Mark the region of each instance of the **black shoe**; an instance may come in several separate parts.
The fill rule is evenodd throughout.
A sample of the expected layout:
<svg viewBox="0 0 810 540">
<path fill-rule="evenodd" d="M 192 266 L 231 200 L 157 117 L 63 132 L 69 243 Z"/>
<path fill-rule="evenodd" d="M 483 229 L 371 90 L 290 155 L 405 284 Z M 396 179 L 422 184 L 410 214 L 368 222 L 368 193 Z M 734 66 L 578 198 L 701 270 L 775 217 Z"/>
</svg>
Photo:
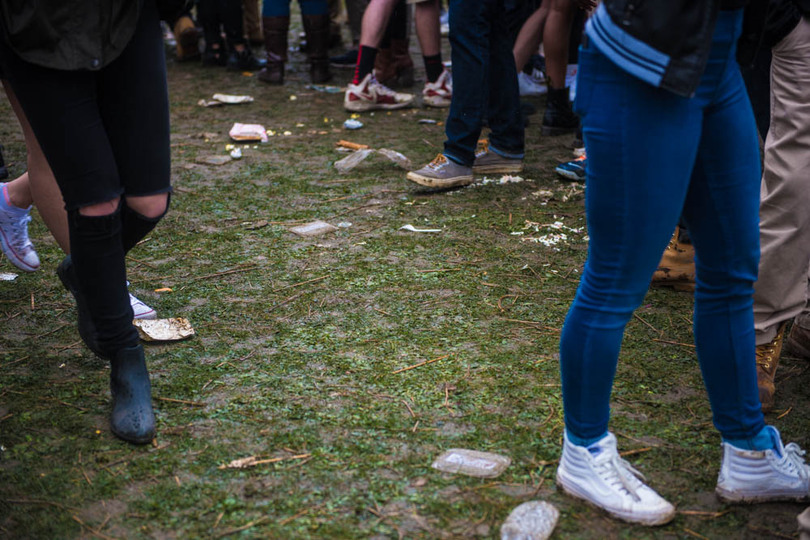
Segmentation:
<svg viewBox="0 0 810 540">
<path fill-rule="evenodd" d="M 67 255 L 63 261 L 57 266 L 57 274 L 64 287 L 73 295 L 76 305 L 78 324 L 78 331 L 81 338 L 90 350 L 100 357 L 109 358 L 99 350 L 95 335 L 95 328 L 89 313 L 84 296 L 79 290 L 75 275 L 74 269 L 71 256 Z"/>
<path fill-rule="evenodd" d="M 569 98 L 569 88 L 555 89 L 549 86 L 548 91 L 545 111 L 541 131 L 542 135 L 549 135 L 554 136 L 569 133 L 574 133 L 579 127 L 579 117 L 573 112 Z"/>
<path fill-rule="evenodd" d="M 154 439 L 156 428 L 151 396 L 151 386 L 146 366 L 143 346 L 139 345 L 119 350 L 111 361 L 110 387 L 113 404 L 110 424 L 112 432 L 118 437 L 128 442 L 136 444 L 146 444 Z"/>
<path fill-rule="evenodd" d="M 216 49 L 210 48 L 206 48 L 206 49 L 202 56 L 202 64 L 205 66 L 211 66 L 218 67 L 225 66 L 227 62 L 227 58 L 224 49 L 220 47 Z"/>
<path fill-rule="evenodd" d="M 242 52 L 232 51 L 228 57 L 226 65 L 226 69 L 232 71 L 257 71 L 261 69 L 266 65 L 266 61 L 256 58 L 252 53 L 249 48 L 246 47 Z"/>
<path fill-rule="evenodd" d="M 350 49 L 343 54 L 338 56 L 330 57 L 329 62 L 331 66 L 339 68 L 354 68 L 356 65 L 359 52 L 357 49 Z"/>
</svg>

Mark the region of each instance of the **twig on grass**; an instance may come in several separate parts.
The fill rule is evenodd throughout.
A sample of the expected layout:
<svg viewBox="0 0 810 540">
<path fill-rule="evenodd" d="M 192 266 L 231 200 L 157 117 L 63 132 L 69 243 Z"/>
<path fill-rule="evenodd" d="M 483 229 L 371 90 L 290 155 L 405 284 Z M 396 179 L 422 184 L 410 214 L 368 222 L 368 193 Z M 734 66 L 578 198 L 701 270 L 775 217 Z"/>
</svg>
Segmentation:
<svg viewBox="0 0 810 540">
<path fill-rule="evenodd" d="M 660 331 L 640 316 L 634 312 L 633 317 L 635 318 L 654 331 L 658 334 L 661 335 L 661 331 Z"/>
<path fill-rule="evenodd" d="M 105 540 L 116 540 L 112 537 L 102 533 L 98 530 L 93 528 L 85 523 L 76 515 L 72 515 L 72 519 L 78 523 L 89 531 L 91 535 L 96 536 Z"/>
<path fill-rule="evenodd" d="M 164 397 L 157 397 L 158 400 L 174 403 L 184 404 L 192 406 L 201 407 L 205 407 L 206 405 L 205 403 L 179 399 Z"/>
<path fill-rule="evenodd" d="M 414 369 L 443 359 L 447 359 L 450 355 L 448 354 L 443 356 L 429 360 L 418 363 L 392 372 L 392 374 L 395 374 Z"/>
<path fill-rule="evenodd" d="M 695 346 L 696 345 L 691 344 L 673 341 L 654 338 L 653 341 L 666 344 L 677 345 L 685 347 L 693 348 L 694 350 Z"/>
<path fill-rule="evenodd" d="M 786 416 L 791 412 L 793 407 L 791 406 L 777 417 L 777 419 L 780 419 Z"/>
<path fill-rule="evenodd" d="M 255 526 L 268 520 L 269 518 L 268 516 L 264 516 L 239 527 L 233 528 L 222 532 L 215 536 L 216 539 L 220 539 L 249 529 Z"/>
<path fill-rule="evenodd" d="M 329 277 L 329 275 L 325 275 L 319 277 L 310 279 L 305 281 L 281 287 L 269 291 L 273 293 L 283 290 L 296 287 L 310 283 L 320 281 Z"/>
</svg>

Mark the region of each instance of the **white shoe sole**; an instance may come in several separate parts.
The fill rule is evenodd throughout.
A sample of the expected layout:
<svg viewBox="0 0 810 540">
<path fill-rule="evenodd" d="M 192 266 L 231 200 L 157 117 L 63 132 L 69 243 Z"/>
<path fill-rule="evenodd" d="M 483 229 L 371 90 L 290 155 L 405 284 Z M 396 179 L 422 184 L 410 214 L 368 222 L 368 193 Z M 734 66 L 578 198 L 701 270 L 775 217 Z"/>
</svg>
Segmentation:
<svg viewBox="0 0 810 540">
<path fill-rule="evenodd" d="M 519 164 L 495 164 L 489 165 L 473 166 L 473 174 L 515 174 L 523 172 L 523 163 Z"/>
<path fill-rule="evenodd" d="M 7 242 L 4 235 L 0 232 L 0 246 L 2 247 L 2 251 L 13 265 L 19 269 L 28 272 L 32 272 L 36 271 L 40 268 L 39 264 L 35 266 L 30 265 L 16 255 L 16 253 Z"/>
<path fill-rule="evenodd" d="M 733 503 L 751 503 L 774 502 L 805 502 L 810 500 L 810 493 L 797 494 L 795 491 L 777 491 L 768 494 L 756 493 L 748 493 L 737 491 L 733 491 L 725 489 L 717 485 L 715 492 L 717 496 L 721 501 Z"/>
<path fill-rule="evenodd" d="M 465 175 L 448 178 L 434 178 L 418 174 L 414 172 L 410 172 L 406 175 L 406 179 L 426 187 L 437 188 L 449 188 L 469 185 L 473 183 L 473 175 Z"/>
<path fill-rule="evenodd" d="M 587 498 L 587 493 L 582 493 L 578 486 L 573 483 L 569 486 L 565 484 L 564 476 L 562 476 L 558 470 L 556 477 L 556 483 L 563 491 L 569 495 L 585 502 L 589 505 L 605 512 L 611 516 L 629 523 L 635 523 L 650 526 L 657 526 L 669 523 L 677 515 L 674 506 L 670 512 L 657 515 L 641 516 L 637 514 L 629 514 L 621 511 L 608 509 L 593 502 Z"/>
<path fill-rule="evenodd" d="M 394 110 L 408 107 L 413 104 L 413 100 L 401 103 L 385 104 L 374 103 L 363 101 L 352 101 L 344 100 L 344 107 L 347 111 L 354 112 L 364 112 L 376 110 Z"/>
</svg>

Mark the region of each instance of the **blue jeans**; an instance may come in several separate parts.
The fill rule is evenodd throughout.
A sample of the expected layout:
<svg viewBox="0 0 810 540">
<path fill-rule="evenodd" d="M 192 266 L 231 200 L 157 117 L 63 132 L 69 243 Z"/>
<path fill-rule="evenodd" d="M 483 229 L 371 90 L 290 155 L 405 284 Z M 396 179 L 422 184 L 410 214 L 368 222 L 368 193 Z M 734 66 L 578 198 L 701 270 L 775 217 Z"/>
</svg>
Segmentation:
<svg viewBox="0 0 810 540">
<path fill-rule="evenodd" d="M 694 330 L 697 354 L 713 413 L 713 422 L 725 439 L 752 439 L 764 426 L 756 380 L 752 297 L 759 259 L 758 213 L 760 174 L 759 147 L 754 119 L 735 57 L 735 43 L 741 27 L 741 11 L 720 12 L 707 67 L 695 96 L 691 100 L 654 87 L 624 72 L 591 45 L 580 50 L 576 110 L 582 117 L 588 159 L 586 205 L 590 241 L 588 258 L 576 296 L 563 327 L 560 350 L 566 428 L 577 444 L 597 441 L 608 429 L 610 395 L 625 326 L 644 298 L 652 276 L 682 211 L 696 251 L 696 280 Z"/>
<path fill-rule="evenodd" d="M 262 17 L 290 16 L 290 6 L 291 0 L 263 0 Z M 302 15 L 321 15 L 328 14 L 328 5 L 327 0 L 298 0 Z"/>
<path fill-rule="evenodd" d="M 446 139 L 443 152 L 449 159 L 466 166 L 472 166 L 483 119 L 486 113 L 491 131 L 489 141 L 492 149 L 505 157 L 522 158 L 524 151 L 524 130 L 520 112 L 517 76 L 507 24 L 511 12 L 519 7 L 517 0 L 449 0 L 451 56 L 453 76 L 453 97 L 446 125 Z"/>
</svg>

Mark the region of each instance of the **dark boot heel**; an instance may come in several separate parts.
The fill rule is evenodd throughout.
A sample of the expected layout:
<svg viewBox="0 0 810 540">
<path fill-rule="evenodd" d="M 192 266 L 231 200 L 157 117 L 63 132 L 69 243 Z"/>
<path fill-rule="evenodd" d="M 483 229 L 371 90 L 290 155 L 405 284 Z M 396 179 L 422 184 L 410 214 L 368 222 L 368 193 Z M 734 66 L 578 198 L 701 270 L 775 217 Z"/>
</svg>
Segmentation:
<svg viewBox="0 0 810 540">
<path fill-rule="evenodd" d="M 112 432 L 118 437 L 128 442 L 136 444 L 146 444 L 154 439 L 156 428 L 151 396 L 151 386 L 146 366 L 143 345 L 119 350 L 111 361 L 110 385 L 113 404 L 110 424 Z"/>
</svg>

